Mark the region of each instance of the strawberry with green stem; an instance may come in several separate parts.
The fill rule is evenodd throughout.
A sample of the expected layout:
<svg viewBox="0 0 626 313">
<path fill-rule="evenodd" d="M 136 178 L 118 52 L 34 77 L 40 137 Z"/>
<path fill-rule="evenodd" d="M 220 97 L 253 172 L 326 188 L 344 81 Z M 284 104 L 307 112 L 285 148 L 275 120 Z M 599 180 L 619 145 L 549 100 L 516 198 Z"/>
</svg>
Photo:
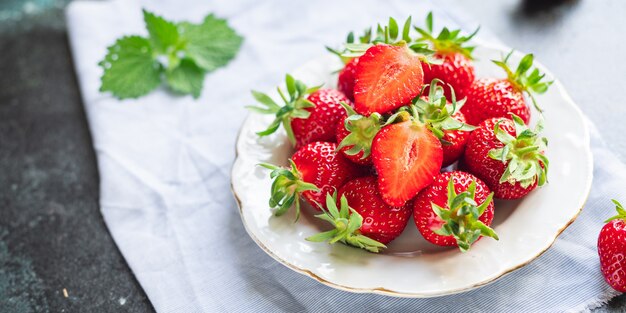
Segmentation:
<svg viewBox="0 0 626 313">
<path fill-rule="evenodd" d="M 285 213 L 291 206 L 295 204 L 297 220 L 300 213 L 300 205 L 299 200 L 302 196 L 313 208 L 318 208 L 317 203 L 323 203 L 327 193 L 332 193 L 349 180 L 361 176 L 365 173 L 364 169 L 347 160 L 342 154 L 336 152 L 337 144 L 327 142 L 315 142 L 304 146 L 294 153 L 290 161 L 290 168 L 283 168 L 265 163 L 259 164 L 272 171 L 270 176 L 273 180 L 269 205 L 276 209 L 275 214 L 279 216 Z"/>
<path fill-rule="evenodd" d="M 460 158 L 463 152 L 471 131 L 476 128 L 464 122 L 465 118 L 463 114 L 460 110 L 466 100 L 457 101 L 455 94 L 454 89 L 450 89 L 450 101 L 447 100 L 440 79 L 433 79 L 430 85 L 424 87 L 428 92 L 427 96 L 418 97 L 414 99 L 411 108 L 417 111 L 420 121 L 426 124 L 429 130 L 441 141 L 443 152 L 443 159 L 442 168 L 450 165 Z"/>
<path fill-rule="evenodd" d="M 327 195 L 326 202 L 326 210 L 321 214 L 315 216 L 328 222 L 335 228 L 309 237 L 306 239 L 315 242 L 328 242 L 332 244 L 339 242 L 352 246 L 364 249 L 371 252 L 377 253 L 386 248 L 385 244 L 398 237 L 405 227 L 410 217 L 410 211 L 409 207 L 396 208 L 388 207 L 380 197 L 375 186 L 376 177 L 361 177 L 346 183 L 339 192 L 340 198 L 337 202 L 337 195 Z"/>
<path fill-rule="evenodd" d="M 503 118 L 492 118 L 484 121 L 471 134 L 465 149 L 463 162 L 468 171 L 484 181 L 495 194 L 495 198 L 506 199 L 518 199 L 523 197 L 538 186 L 542 186 L 547 183 L 547 177 L 549 161 L 545 154 L 547 147 L 547 139 L 540 136 L 543 126 L 543 120 L 539 121 L 533 130 L 529 129 L 522 119 L 516 115 L 512 115 L 511 119 Z"/>
<path fill-rule="evenodd" d="M 493 229 L 489 227 L 493 219 L 494 211 L 493 194 L 483 182 L 469 173 L 456 171 L 442 173 L 437 176 L 432 184 L 420 192 L 414 201 L 414 221 L 419 231 L 427 241 L 440 246 L 458 246 L 464 252 L 470 249 L 471 245 L 484 236 L 498 240 L 498 236 Z"/>
<path fill-rule="evenodd" d="M 377 178 L 374 176 L 366 176 L 353 179 L 347 182 L 339 189 L 338 193 L 340 197 L 345 197 L 352 208 L 363 217 L 363 223 L 359 229 L 360 233 L 384 244 L 388 244 L 396 238 L 401 235 L 407 224 L 412 212 L 410 202 L 400 207 L 389 206 L 382 198 L 377 186 Z"/>
<path fill-rule="evenodd" d="M 368 116 L 361 115 L 355 112 L 353 108 L 343 102 L 342 105 L 346 111 L 347 116 L 344 120 L 339 122 L 337 126 L 336 137 L 338 145 L 338 149 L 350 160 L 355 163 L 363 165 L 367 165 L 371 164 L 371 148 L 374 137 L 382 127 L 383 117 L 377 113 L 373 113 Z"/>
<path fill-rule="evenodd" d="M 620 292 L 626 292 L 626 211 L 619 201 L 613 199 L 612 201 L 616 207 L 617 215 L 607 219 L 599 234 L 597 245 L 601 271 L 607 283 L 614 289 Z"/>
<path fill-rule="evenodd" d="M 534 58 L 532 54 L 527 54 L 522 58 L 515 71 L 509 67 L 508 61 L 513 52 L 512 50 L 502 61 L 492 61 L 497 65 L 503 69 L 507 75 L 506 79 L 487 78 L 477 79 L 466 92 L 467 101 L 462 110 L 470 124 L 477 125 L 488 118 L 509 117 L 510 113 L 519 116 L 527 125 L 530 120 L 530 109 L 525 99 L 525 95 L 529 96 L 535 108 L 540 112 L 542 112 L 533 94 L 542 94 L 546 92 L 553 81 L 544 81 L 545 75 L 540 72 L 539 69 L 532 67 Z"/>
<path fill-rule="evenodd" d="M 296 208 L 296 221 L 299 217 L 300 209 L 300 195 L 308 191 L 319 191 L 319 189 L 313 184 L 305 182 L 293 161 L 289 160 L 290 164 L 290 168 L 285 168 L 266 163 L 258 164 L 261 166 L 271 170 L 270 177 L 273 181 L 271 188 L 271 196 L 269 202 L 269 206 L 275 209 L 275 215 L 280 216 L 287 212 L 294 204 Z"/>
<path fill-rule="evenodd" d="M 345 115 L 344 110 L 341 106 L 341 102 L 352 103 L 341 92 L 331 89 L 322 89 L 318 86 L 309 88 L 302 82 L 295 79 L 290 75 L 286 75 L 287 96 L 280 88 L 276 89 L 284 102 L 283 106 L 278 105 L 272 98 L 263 93 L 252 91 L 253 97 L 263 106 L 247 106 L 251 110 L 258 113 L 275 115 L 274 121 L 264 130 L 256 133 L 261 136 L 266 136 L 273 133 L 282 125 L 286 131 L 289 140 L 297 149 L 309 143 L 317 141 L 334 141 L 337 121 L 342 120 Z"/>
<path fill-rule="evenodd" d="M 427 16 L 426 21 L 426 28 L 414 27 L 423 36 L 418 41 L 428 42 L 435 52 L 434 56 L 442 60 L 441 64 L 424 64 L 423 68 L 424 72 L 424 79 L 427 83 L 434 79 L 439 79 L 450 85 L 446 87 L 445 93 L 448 98 L 451 96 L 451 90 L 455 91 L 456 95 L 460 98 L 464 97 L 466 91 L 474 81 L 475 77 L 475 70 L 471 60 L 473 60 L 472 53 L 475 47 L 468 45 L 468 42 L 478 33 L 479 28 L 469 35 L 462 35 L 459 29 L 451 30 L 446 27 L 443 28 L 438 35 L 435 35 L 433 29 L 433 16 L 431 11 Z"/>
<path fill-rule="evenodd" d="M 407 104 L 420 93 L 423 85 L 423 73 L 420 58 L 406 44 L 396 45 L 379 44 L 371 47 L 360 57 L 356 71 L 356 78 L 354 90 L 354 110 L 365 117 L 375 113 L 385 114 Z"/>
</svg>

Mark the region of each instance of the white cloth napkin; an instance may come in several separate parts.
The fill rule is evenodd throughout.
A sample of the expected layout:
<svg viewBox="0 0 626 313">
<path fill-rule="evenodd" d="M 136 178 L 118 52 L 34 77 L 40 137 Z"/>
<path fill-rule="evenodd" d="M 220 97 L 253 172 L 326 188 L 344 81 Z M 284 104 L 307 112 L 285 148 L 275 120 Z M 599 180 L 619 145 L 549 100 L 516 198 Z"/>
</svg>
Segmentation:
<svg viewBox="0 0 626 313">
<path fill-rule="evenodd" d="M 531 264 L 485 287 L 458 295 L 429 299 L 401 299 L 377 295 L 355 294 L 332 289 L 294 272 L 265 255 L 245 233 L 230 190 L 230 170 L 234 157 L 234 144 L 237 131 L 247 113 L 243 106 L 253 102 L 249 89 L 267 90 L 282 80 L 284 73 L 325 52 L 324 45 L 340 44 L 349 30 L 360 30 L 391 15 L 402 19 L 412 14 L 415 22 L 433 8 L 439 25 L 456 23 L 469 30 L 475 27 L 436 9 L 431 2 L 403 0 L 393 1 L 360 0 L 356 1 L 268 1 L 248 0 L 232 1 L 180 0 L 154 1 L 115 0 L 100 2 L 72 2 L 66 11 L 71 47 L 97 156 L 101 182 L 101 209 L 108 228 L 131 268 L 158 312 L 213 312 L 217 311 L 292 312 L 392 311 L 465 312 L 491 311 L 548 312 L 585 309 L 607 301 L 613 294 L 600 275 L 595 244 L 603 219 L 611 215 L 610 197 L 626 199 L 626 168 L 605 147 L 596 135 L 592 140 L 596 164 L 594 185 L 586 207 L 576 222 L 566 230 L 551 249 Z M 198 21 L 210 11 L 226 19 L 246 39 L 239 54 L 231 64 L 207 76 L 201 98 L 196 101 L 188 96 L 173 96 L 162 89 L 137 100 L 120 101 L 98 91 L 101 72 L 97 64 L 117 37 L 126 34 L 145 34 L 141 13 L 143 7 L 172 19 Z M 482 39 L 495 40 L 482 28 Z"/>
</svg>

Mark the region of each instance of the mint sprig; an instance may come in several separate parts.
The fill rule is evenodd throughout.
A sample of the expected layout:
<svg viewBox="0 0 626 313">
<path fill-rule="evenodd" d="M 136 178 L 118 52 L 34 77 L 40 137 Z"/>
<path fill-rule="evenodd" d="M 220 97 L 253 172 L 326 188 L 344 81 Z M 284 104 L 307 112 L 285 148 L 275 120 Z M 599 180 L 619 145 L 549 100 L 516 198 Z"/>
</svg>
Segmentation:
<svg viewBox="0 0 626 313">
<path fill-rule="evenodd" d="M 141 97 L 156 89 L 164 80 L 172 91 L 181 94 L 190 94 L 195 98 L 199 97 L 203 86 L 204 78 L 207 73 L 225 65 L 235 57 L 244 39 L 230 28 L 225 20 L 209 15 L 199 24 L 169 21 L 144 9 L 143 14 L 149 37 L 133 36 L 123 36 L 107 49 L 107 54 L 99 64 L 104 70 L 101 80 L 101 92 L 109 91 L 116 97 L 121 99 Z"/>
</svg>

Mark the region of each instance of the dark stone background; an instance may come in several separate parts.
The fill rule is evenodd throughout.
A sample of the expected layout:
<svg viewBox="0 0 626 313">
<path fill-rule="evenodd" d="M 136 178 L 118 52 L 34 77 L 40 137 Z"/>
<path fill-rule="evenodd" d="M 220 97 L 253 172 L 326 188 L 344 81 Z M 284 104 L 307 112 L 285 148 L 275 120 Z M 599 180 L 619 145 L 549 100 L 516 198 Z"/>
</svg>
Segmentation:
<svg viewBox="0 0 626 313">
<path fill-rule="evenodd" d="M 108 233 L 98 209 L 98 175 L 94 153 L 71 61 L 62 11 L 67 0 L 0 0 L 0 312 L 150 312 L 154 310 Z M 625 112 L 620 88 L 626 77 L 626 63 L 620 62 L 626 47 L 624 39 L 626 2 L 620 0 L 592 1 L 445 0 L 439 2 L 453 10 L 461 10 L 474 17 L 514 48 L 524 51 L 531 51 L 560 78 L 575 100 L 598 126 L 606 139 L 611 141 L 622 160 L 626 161 L 626 143 L 619 138 L 626 130 L 626 125 L 620 121 Z M 626 297 L 621 295 L 597 312 L 626 312 Z M 64 296 L 63 289 L 67 290 L 69 297 Z"/>
</svg>

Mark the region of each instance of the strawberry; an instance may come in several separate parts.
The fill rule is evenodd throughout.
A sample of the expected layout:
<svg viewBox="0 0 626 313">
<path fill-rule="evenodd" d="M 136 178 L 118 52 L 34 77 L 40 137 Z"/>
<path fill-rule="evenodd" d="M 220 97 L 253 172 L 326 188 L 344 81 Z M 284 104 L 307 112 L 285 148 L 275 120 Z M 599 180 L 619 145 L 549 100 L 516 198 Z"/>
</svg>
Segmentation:
<svg viewBox="0 0 626 313">
<path fill-rule="evenodd" d="M 354 90 L 356 71 L 357 65 L 360 58 L 357 57 L 350 60 L 338 74 L 338 90 L 342 92 L 352 101 L 354 100 Z"/>
<path fill-rule="evenodd" d="M 293 132 L 296 137 L 296 149 L 309 143 L 317 141 L 334 141 L 336 136 L 336 126 L 337 122 L 345 118 L 345 112 L 341 106 L 340 102 L 352 103 L 342 92 L 332 89 L 320 89 L 310 94 L 306 99 L 315 105 L 313 108 L 307 109 L 310 113 L 309 117 L 305 119 L 296 118 L 292 120 L 291 125 Z"/>
<path fill-rule="evenodd" d="M 363 35 L 358 37 L 356 41 L 353 31 L 349 33 L 346 40 L 346 48 L 341 51 L 326 47 L 328 51 L 338 56 L 345 64 L 344 68 L 339 72 L 338 79 L 338 90 L 342 91 L 350 100 L 354 101 L 354 89 L 357 69 L 357 65 L 359 61 L 359 57 L 373 44 L 383 43 L 393 45 L 399 45 L 402 40 L 404 44 L 412 42 L 410 36 L 411 26 L 411 16 L 405 21 L 402 32 L 401 37 L 398 37 L 399 33 L 398 24 L 395 19 L 390 17 L 388 25 L 384 25 L 378 24 L 376 32 L 372 33 L 372 28 L 366 29 Z M 411 46 L 415 45 L 416 51 L 422 48 L 415 43 L 412 43 Z"/>
<path fill-rule="evenodd" d="M 387 204 L 382 198 L 377 186 L 376 176 L 367 176 L 351 180 L 344 184 L 339 190 L 338 194 L 345 197 L 350 207 L 364 218 L 364 222 L 360 228 L 360 233 L 366 236 L 382 243 L 387 244 L 399 236 L 406 226 L 411 214 L 410 204 L 408 203 L 400 207 L 394 207 Z"/>
<path fill-rule="evenodd" d="M 354 179 L 346 183 L 339 191 L 340 201 L 328 196 L 327 197 L 335 201 L 326 205 L 329 209 L 323 214 L 316 216 L 331 223 L 335 229 L 307 238 L 307 240 L 319 242 L 326 241 L 334 242 L 341 241 L 347 244 L 365 249 L 372 252 L 377 252 L 387 244 L 399 236 L 407 225 L 411 215 L 411 208 L 409 203 L 401 207 L 392 207 L 384 202 L 377 188 L 376 176 L 368 176 Z M 378 244 L 372 244 L 372 240 Z M 337 206 L 342 209 L 337 210 Z"/>
<path fill-rule="evenodd" d="M 371 158 L 371 146 L 375 136 L 381 128 L 381 122 L 382 118 L 380 114 L 374 113 L 367 117 L 358 114 L 349 106 L 344 104 L 347 116 L 344 120 L 339 122 L 337 126 L 336 135 L 338 146 L 344 156 L 355 163 L 363 165 L 369 165 L 372 163 Z"/>
<path fill-rule="evenodd" d="M 354 88 L 355 111 L 362 115 L 367 116 L 375 112 L 382 114 L 391 111 L 409 103 L 413 98 L 420 94 L 423 83 L 423 73 L 420 58 L 405 45 L 395 46 L 384 44 L 378 44 L 369 48 L 359 59 L 356 70 L 356 80 Z"/>
<path fill-rule="evenodd" d="M 465 123 L 465 116 L 458 110 L 463 106 L 464 100 L 456 102 L 455 92 L 451 89 L 450 103 L 444 95 L 444 90 L 439 79 L 433 79 L 428 87 L 428 95 L 413 100 L 413 106 L 418 113 L 420 121 L 424 122 L 428 128 L 441 141 L 443 152 L 443 161 L 442 166 L 445 167 L 450 165 L 460 158 L 462 154 L 470 134 L 474 127 Z"/>
<path fill-rule="evenodd" d="M 464 252 L 468 250 L 472 244 L 484 236 L 491 237 L 498 240 L 497 234 L 490 227 L 494 214 L 493 196 L 486 184 L 474 176 L 465 172 L 456 171 L 441 173 L 435 178 L 433 183 L 418 194 L 414 201 L 414 221 L 419 231 L 427 241 L 440 246 L 457 246 Z"/>
<path fill-rule="evenodd" d="M 336 193 L 331 196 L 329 193 L 326 197 L 326 210 L 321 214 L 315 216 L 333 225 L 334 229 L 317 234 L 306 238 L 306 240 L 314 242 L 323 242 L 327 241 L 331 244 L 339 242 L 352 246 L 364 249 L 371 252 L 378 253 L 382 249 L 387 248 L 384 244 L 361 233 L 361 229 L 366 228 L 363 224 L 363 216 L 349 205 L 346 196 L 343 196 L 337 201 Z M 379 215 L 384 218 L 389 216 L 387 213 Z M 367 218 L 372 220 L 372 217 Z"/>
<path fill-rule="evenodd" d="M 468 128 L 462 129 L 461 128 L 454 130 L 445 130 L 442 138 L 443 158 L 442 167 L 446 167 L 457 161 L 463 154 L 466 144 L 469 139 L 471 133 L 471 129 L 469 129 L 469 124 L 466 124 L 466 120 L 464 114 L 460 110 L 451 115 L 451 118 L 461 123 L 465 124 Z"/>
<path fill-rule="evenodd" d="M 463 98 L 467 89 L 468 89 L 475 79 L 475 70 L 472 61 L 472 52 L 474 47 L 465 45 L 477 34 L 478 29 L 466 36 L 461 36 L 460 30 L 450 30 L 445 26 L 436 37 L 433 33 L 433 18 L 432 13 L 429 13 L 426 19 L 426 29 L 416 28 L 416 30 L 423 36 L 417 40 L 429 42 L 432 46 L 435 52 L 435 57 L 440 59 L 442 63 L 436 64 L 423 64 L 424 78 L 424 82 L 429 82 L 435 79 L 439 79 L 448 84 L 445 88 L 445 95 L 449 100 L 451 95 L 451 89 L 454 90 L 458 98 Z"/>
<path fill-rule="evenodd" d="M 544 125 L 540 119 L 534 131 L 530 130 L 519 116 L 512 115 L 512 119 L 500 118 L 492 118 L 484 121 L 472 132 L 466 146 L 463 162 L 468 171 L 484 181 L 495 194 L 495 198 L 508 199 L 517 199 L 523 197 L 538 186 L 543 186 L 547 182 L 548 160 L 544 153 L 547 146 L 547 141 L 545 137 L 538 137 Z"/>
<path fill-rule="evenodd" d="M 552 82 L 541 82 L 545 75 L 540 73 L 536 67 L 529 75 L 528 72 L 532 67 L 533 59 L 533 54 L 526 55 L 520 62 L 515 72 L 510 69 L 507 62 L 512 52 L 503 59 L 503 61 L 492 61 L 507 72 L 507 79 L 502 79 L 488 78 L 475 80 L 465 93 L 467 100 L 462 110 L 468 122 L 473 125 L 477 125 L 487 119 L 497 117 L 508 117 L 510 113 L 517 115 L 527 124 L 530 122 L 530 111 L 523 94 L 527 94 L 538 111 L 542 112 L 533 95 L 545 93 Z"/>
<path fill-rule="evenodd" d="M 261 136 L 265 136 L 275 132 L 282 124 L 286 131 L 290 142 L 298 149 L 309 143 L 317 141 L 334 141 L 337 122 L 345 117 L 345 112 L 340 103 L 345 102 L 352 104 L 345 95 L 339 91 L 331 89 L 320 89 L 316 87 L 309 88 L 300 81 L 296 80 L 291 76 L 287 74 L 286 82 L 289 99 L 285 96 L 281 89 L 277 90 L 286 104 L 282 107 L 277 104 L 267 95 L 256 91 L 252 92 L 255 99 L 266 107 L 258 107 L 250 106 L 249 109 L 262 114 L 273 114 L 277 117 L 266 130 L 256 133 Z"/>
<path fill-rule="evenodd" d="M 299 201 L 300 195 L 313 207 L 319 209 L 318 204 L 323 204 L 327 194 L 332 193 L 350 179 L 363 175 L 364 169 L 347 160 L 342 154 L 336 152 L 337 144 L 327 142 L 315 142 L 307 145 L 295 152 L 290 161 L 292 167 L 288 169 L 265 163 L 259 165 L 272 170 L 270 177 L 274 180 L 271 191 L 270 207 L 276 208 L 276 216 L 284 214 L 295 202 L 297 218 L 300 211 Z"/>
<path fill-rule="evenodd" d="M 597 245 L 600 262 L 601 271 L 606 281 L 611 287 L 620 292 L 626 292 L 626 211 L 622 205 L 616 200 L 612 200 L 616 207 L 618 214 L 606 220 L 600 232 Z"/>
<path fill-rule="evenodd" d="M 422 189 L 430 184 L 442 165 L 443 154 L 441 144 L 437 137 L 427 129 L 425 125 L 419 121 L 417 117 L 407 117 L 408 112 L 401 112 L 396 115 L 401 122 L 388 125 L 382 128 L 376 135 L 372 144 L 372 160 L 378 175 L 379 190 L 383 199 L 387 204 L 397 207 L 404 205 L 406 201 L 412 198 Z"/>
</svg>

